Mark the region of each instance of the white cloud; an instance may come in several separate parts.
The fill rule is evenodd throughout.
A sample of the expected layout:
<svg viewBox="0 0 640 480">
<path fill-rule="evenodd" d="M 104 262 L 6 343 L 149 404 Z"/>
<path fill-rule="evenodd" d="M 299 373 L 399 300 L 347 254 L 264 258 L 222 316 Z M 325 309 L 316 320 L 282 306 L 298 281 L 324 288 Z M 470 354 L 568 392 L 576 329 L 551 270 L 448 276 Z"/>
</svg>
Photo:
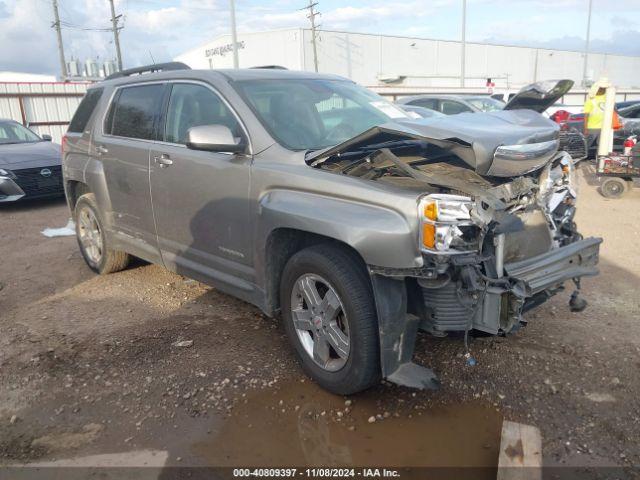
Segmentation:
<svg viewBox="0 0 640 480">
<path fill-rule="evenodd" d="M 166 61 L 229 30 L 228 0 L 116 0 L 116 11 L 124 15 L 124 29 L 120 38 L 126 67 L 148 63 L 152 55 L 155 61 Z M 469 0 L 468 38 L 506 43 L 531 44 L 559 48 L 572 48 L 581 42 L 582 28 L 577 26 L 586 16 L 587 0 L 519 0 L 517 9 L 513 8 L 514 0 Z M 460 0 L 320 0 L 319 8 L 322 14 L 318 21 L 324 29 L 451 38 L 459 37 Z M 59 71 L 55 32 L 51 27 L 52 15 L 50 0 L 0 0 L 0 69 L 40 73 L 55 73 Z M 640 0 L 619 0 L 605 7 L 603 1 L 594 2 L 593 49 L 640 55 Z M 303 9 L 306 0 L 236 0 L 239 31 L 254 31 L 288 27 L 306 27 L 310 24 Z M 115 54 L 112 33 L 65 28 L 63 32 L 66 56 L 112 58 Z M 109 3 L 105 0 L 59 0 L 62 20 L 84 27 L 110 28 Z M 565 18 L 576 19 L 569 23 L 557 15 L 564 11 Z"/>
</svg>

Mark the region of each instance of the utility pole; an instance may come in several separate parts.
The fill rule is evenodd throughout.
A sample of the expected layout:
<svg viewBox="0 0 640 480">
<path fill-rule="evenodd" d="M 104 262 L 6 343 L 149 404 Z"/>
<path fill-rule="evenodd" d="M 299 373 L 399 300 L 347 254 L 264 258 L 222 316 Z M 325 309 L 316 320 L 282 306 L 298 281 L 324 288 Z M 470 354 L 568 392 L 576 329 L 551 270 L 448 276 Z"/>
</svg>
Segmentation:
<svg viewBox="0 0 640 480">
<path fill-rule="evenodd" d="M 461 74 L 460 79 L 460 87 L 465 87 L 465 79 L 466 71 L 465 73 L 466 63 L 466 0 L 462 0 L 462 24 L 461 47 L 461 66 L 460 70 Z"/>
<path fill-rule="evenodd" d="M 54 13 L 54 22 L 52 25 L 56 30 L 60 64 L 61 70 L 61 76 L 63 81 L 67 79 L 67 70 L 64 52 L 61 30 L 59 14 L 58 9 L 58 5 L 57 0 L 52 0 L 53 9 Z"/>
<path fill-rule="evenodd" d="M 239 69 L 239 61 L 237 35 L 236 28 L 235 5 L 235 0 L 230 0 L 230 8 L 231 24 L 233 57 L 233 61 L 234 69 Z"/>
<path fill-rule="evenodd" d="M 120 27 L 118 27 L 118 22 L 122 15 L 116 15 L 115 13 L 114 0 L 109 0 L 111 11 L 111 15 L 112 27 L 114 38 L 118 68 L 119 72 L 123 70 L 122 58 L 121 53 L 119 38 L 119 33 Z"/>
<path fill-rule="evenodd" d="M 309 10 L 309 14 L 307 16 L 309 19 L 311 24 L 312 42 L 313 50 L 314 66 L 315 72 L 318 72 L 318 67 L 317 44 L 317 36 L 316 29 L 320 26 L 315 24 L 315 17 L 321 14 L 313 9 L 319 4 L 313 0 L 309 0 L 309 5 L 301 10 Z"/>
<path fill-rule="evenodd" d="M 584 54 L 583 71 L 583 78 L 582 82 L 585 87 L 587 86 L 587 81 L 588 59 L 590 43 L 590 34 L 592 11 L 592 0 L 589 0 L 588 17 L 587 23 L 586 38 Z"/>
</svg>

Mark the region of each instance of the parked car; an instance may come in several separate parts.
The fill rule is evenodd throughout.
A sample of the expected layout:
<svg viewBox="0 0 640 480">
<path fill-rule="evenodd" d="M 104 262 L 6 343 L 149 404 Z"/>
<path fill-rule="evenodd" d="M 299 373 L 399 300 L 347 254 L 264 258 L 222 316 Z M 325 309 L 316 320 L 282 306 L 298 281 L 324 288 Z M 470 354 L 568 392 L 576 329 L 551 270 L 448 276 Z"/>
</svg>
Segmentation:
<svg viewBox="0 0 640 480">
<path fill-rule="evenodd" d="M 433 119 L 438 118 L 445 117 L 445 115 L 437 111 L 422 107 L 414 105 L 402 104 L 397 104 L 402 110 L 408 113 L 410 117 L 415 118 L 426 118 Z"/>
<path fill-rule="evenodd" d="M 405 97 L 398 99 L 396 103 L 400 105 L 408 105 L 421 107 L 437 111 L 444 114 L 449 115 L 470 112 L 482 112 L 502 110 L 506 104 L 487 95 L 480 95 L 476 96 L 468 95 L 447 95 L 425 94 Z"/>
<path fill-rule="evenodd" d="M 509 95 L 509 102 L 505 103 L 488 95 L 483 96 L 453 95 L 419 95 L 401 98 L 396 103 L 400 106 L 420 107 L 434 110 L 449 115 L 468 113 L 491 112 L 505 110 L 530 109 L 542 114 L 551 110 L 556 111 L 556 101 L 563 96 L 558 94 L 558 90 L 566 93 L 574 85 L 572 80 L 563 80 L 559 82 L 539 82 L 523 87 L 517 94 Z M 576 162 L 587 157 L 588 153 L 587 140 L 581 129 L 576 129 L 571 125 L 562 129 L 560 136 L 561 148 L 570 154 Z M 571 116 L 567 113 L 565 120 Z M 552 120 L 557 121 L 555 116 Z"/>
<path fill-rule="evenodd" d="M 640 119 L 640 103 L 636 103 L 617 108 L 617 110 L 620 116 L 625 119 Z"/>
<path fill-rule="evenodd" d="M 52 143 L 50 136 L 46 135 L 41 136 L 17 122 L 9 119 L 0 119 L 0 203 L 12 202 L 25 198 L 29 199 L 59 196 L 64 195 L 61 170 L 61 159 L 60 146 Z"/>
<path fill-rule="evenodd" d="M 342 77 L 280 70 L 193 70 L 175 63 L 125 71 L 89 88 L 64 142 L 63 164 L 67 197 L 74 218 L 80 251 L 89 267 L 101 275 L 124 269 L 133 255 L 208 284 L 257 306 L 268 316 L 281 315 L 287 335 L 305 371 L 324 388 L 343 395 L 369 388 L 383 378 L 407 387 L 437 388 L 435 372 L 411 361 L 418 329 L 438 335 L 475 330 L 495 334 L 512 332 L 526 322 L 522 314 L 562 290 L 565 281 L 596 274 L 600 238 L 581 238 L 574 221 L 576 189 L 572 158 L 558 149 L 558 125 L 529 109 L 443 117 L 433 122 L 412 118 L 392 103 Z M 575 293 L 571 305 L 578 311 L 586 305 Z"/>
<path fill-rule="evenodd" d="M 637 100 L 632 100 L 620 102 L 616 102 L 614 107 L 618 110 L 620 110 L 624 108 L 636 105 L 640 105 L 640 99 L 635 99 Z"/>
</svg>

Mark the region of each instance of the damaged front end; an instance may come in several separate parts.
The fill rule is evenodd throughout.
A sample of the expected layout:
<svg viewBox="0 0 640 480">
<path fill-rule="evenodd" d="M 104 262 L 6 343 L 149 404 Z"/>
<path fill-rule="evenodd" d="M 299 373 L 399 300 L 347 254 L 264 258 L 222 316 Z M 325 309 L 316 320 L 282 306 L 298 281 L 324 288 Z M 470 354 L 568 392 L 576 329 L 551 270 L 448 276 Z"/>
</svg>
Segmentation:
<svg viewBox="0 0 640 480">
<path fill-rule="evenodd" d="M 533 118 L 534 112 L 498 112 L 499 120 L 515 119 L 521 128 L 512 125 L 509 142 L 501 145 L 499 132 L 492 135 L 474 123 L 476 138 L 471 138 L 474 128 L 461 129 L 466 135 L 455 135 L 440 123 L 439 127 L 406 124 L 397 129 L 389 126 L 378 127 L 376 132 L 366 132 L 358 139 L 319 154 L 309 160 L 315 167 L 419 192 L 417 198 L 418 231 L 416 240 L 420 247 L 423 263 L 421 268 L 398 269 L 369 266 L 378 312 L 383 377 L 398 384 L 418 388 L 436 388 L 439 382 L 433 372 L 412 362 L 415 341 L 418 329 L 437 336 L 476 330 L 496 335 L 512 332 L 527 322 L 521 315 L 563 289 L 565 281 L 572 280 L 578 292 L 582 276 L 596 275 L 600 238 L 582 239 L 574 221 L 577 184 L 573 160 L 566 152 L 558 151 L 557 128 Z M 574 293 L 572 301 L 575 310 L 587 305 Z M 474 119 L 490 115 L 473 114 Z"/>
</svg>

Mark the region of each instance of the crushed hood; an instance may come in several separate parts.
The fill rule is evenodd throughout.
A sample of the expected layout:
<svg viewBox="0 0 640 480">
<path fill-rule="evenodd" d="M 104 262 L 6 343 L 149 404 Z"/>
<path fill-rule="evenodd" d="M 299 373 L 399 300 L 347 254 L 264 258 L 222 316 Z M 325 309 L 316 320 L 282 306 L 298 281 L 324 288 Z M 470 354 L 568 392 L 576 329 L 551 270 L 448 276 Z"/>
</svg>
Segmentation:
<svg viewBox="0 0 640 480">
<path fill-rule="evenodd" d="M 373 148 L 386 143 L 407 140 L 422 140 L 448 150 L 459 157 L 479 174 L 484 175 L 490 170 L 496 149 L 503 145 L 518 145 L 545 142 L 557 139 L 559 127 L 556 123 L 531 110 L 515 110 L 480 113 L 466 113 L 428 120 L 420 119 L 404 119 L 374 127 L 340 144 L 319 151 L 309 152 L 306 156 L 306 161 L 311 164 L 321 163 L 333 156 L 338 156 L 344 153 Z M 510 173 L 514 175 L 525 173 L 531 167 L 523 163 L 521 168 L 515 163 Z"/>
<path fill-rule="evenodd" d="M 538 113 L 542 113 L 554 104 L 571 89 L 574 84 L 572 80 L 565 79 L 563 80 L 552 80 L 534 83 L 524 87 L 505 105 L 504 110 L 510 110 L 525 109 L 532 110 Z"/>
</svg>

